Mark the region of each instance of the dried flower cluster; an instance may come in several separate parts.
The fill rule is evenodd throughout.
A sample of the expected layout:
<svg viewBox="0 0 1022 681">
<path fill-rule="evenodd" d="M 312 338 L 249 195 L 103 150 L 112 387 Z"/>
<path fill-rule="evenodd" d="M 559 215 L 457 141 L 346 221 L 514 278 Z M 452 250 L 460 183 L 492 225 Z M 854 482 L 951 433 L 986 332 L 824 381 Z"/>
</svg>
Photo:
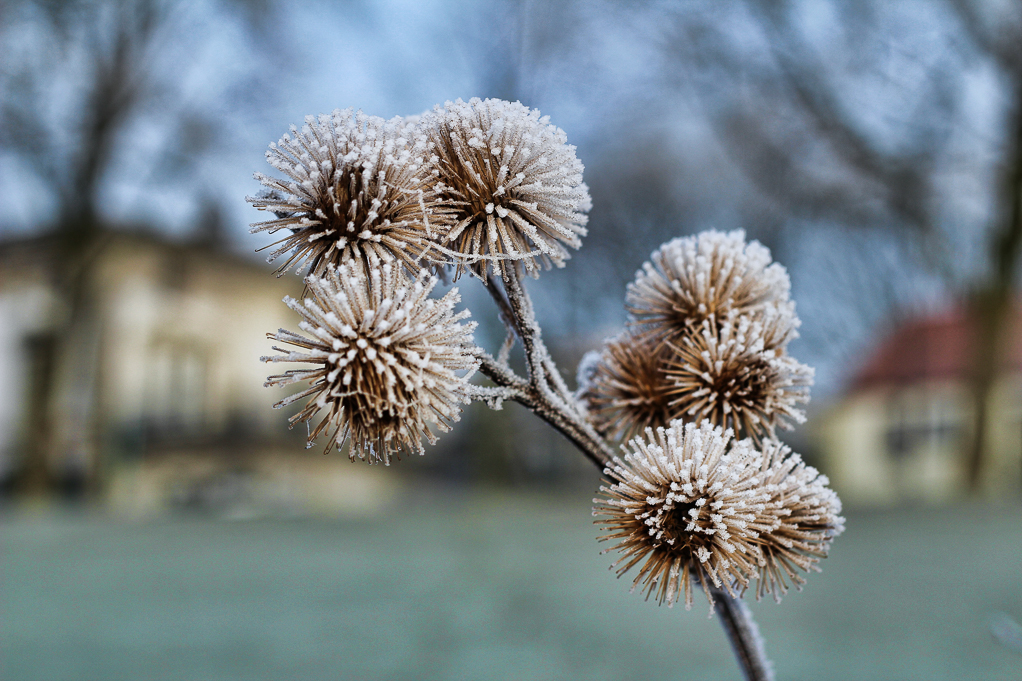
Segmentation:
<svg viewBox="0 0 1022 681">
<path fill-rule="evenodd" d="M 350 457 L 389 464 L 402 448 L 423 453 L 421 438 L 436 443 L 428 422 L 444 433 L 459 416 L 461 403 L 468 402 L 467 381 L 478 365 L 472 334 L 476 324 L 463 322 L 469 312 L 454 313 L 454 306 L 461 300 L 455 288 L 439 300 L 428 297 L 437 281 L 423 272 L 414 281 L 403 274 L 400 267 L 388 262 L 372 264 L 368 270 L 352 261 L 328 268 L 322 276 L 310 275 L 306 280 L 309 296 L 303 303 L 287 297 L 286 304 L 303 318 L 299 326 L 308 337 L 282 329 L 269 337 L 300 349 L 273 348 L 283 354 L 262 358 L 267 362 L 296 362 L 312 364 L 313 368 L 292 370 L 269 378 L 266 384 L 285 386 L 306 381 L 312 385 L 274 405 L 278 409 L 308 396 L 307 404 L 290 422 L 310 422 L 322 410 L 326 414 L 309 433 L 309 444 L 325 430 L 329 437 L 328 451 L 333 447 L 341 448 L 350 435 Z"/>
<path fill-rule="evenodd" d="M 758 578 L 757 596 L 772 592 L 778 598 L 791 583 L 797 586 L 803 581 L 793 568 L 810 569 L 825 554 L 833 537 L 843 531 L 839 499 L 825 486 L 827 480 L 778 443 L 769 443 L 759 452 L 749 440 L 731 442 L 732 433 L 705 421 L 700 425 L 675 421 L 670 427 L 647 431 L 646 439 L 634 438 L 623 460 L 617 460 L 604 472 L 614 482 L 600 489 L 604 496 L 595 500 L 594 514 L 608 533 L 600 539 L 618 541 L 610 550 L 620 550 L 623 555 L 614 565 L 619 575 L 642 563 L 632 585 L 670 606 L 683 598 L 687 609 L 693 604 L 693 583 L 699 582 L 712 605 L 711 585 L 735 596 Z"/>
<path fill-rule="evenodd" d="M 459 325 L 450 308 L 458 296 L 449 293 L 438 305 L 425 299 L 433 285 L 425 283 L 421 268 L 451 266 L 485 276 L 488 264 L 500 276 L 514 274 L 507 263 L 518 263 L 535 275 L 541 263 L 562 265 L 568 255 L 564 245 L 579 247 L 590 202 L 580 163 L 562 131 L 520 103 L 475 99 L 448 103 L 425 115 L 387 120 L 347 109 L 312 118 L 269 147 L 266 160 L 285 177 L 255 176 L 266 187 L 259 196 L 247 198 L 257 209 L 275 213 L 275 219 L 252 224 L 252 232 L 288 233 L 273 244 L 269 259 L 286 258 L 277 275 L 303 263 L 310 300 L 287 303 L 304 318 L 302 327 L 314 340 L 281 329 L 273 338 L 308 350 L 265 359 L 314 363 L 319 367 L 270 377 L 268 386 L 312 380 L 312 387 L 277 404 L 281 407 L 307 395 L 311 399 L 291 421 L 309 421 L 322 410 L 326 415 L 310 433 L 309 441 L 330 430 L 331 446 L 340 447 L 350 435 L 352 457 L 388 462 L 402 447 L 422 452 L 421 439 L 436 441 L 425 421 L 435 420 L 442 431 L 458 414 L 456 403 L 466 401 L 467 378 L 453 373 L 478 366 L 477 349 L 471 347 L 471 325 Z M 392 263 L 420 280 L 410 285 Z"/>
<path fill-rule="evenodd" d="M 349 110 L 313 118 L 269 148 L 267 160 L 284 178 L 256 175 L 266 189 L 248 201 L 276 218 L 253 224 L 253 232 L 288 233 L 272 245 L 270 261 L 287 256 L 278 274 L 304 263 L 307 298 L 284 300 L 301 318 L 300 334 L 282 329 L 269 337 L 287 345 L 263 360 L 307 365 L 268 378 L 267 385 L 308 384 L 274 407 L 307 400 L 289 422 L 309 424 L 308 444 L 326 433 L 328 451 L 348 445 L 350 458 L 388 464 L 404 451 L 419 451 L 459 418 L 462 403 L 481 398 L 497 409 L 503 400 L 515 398 L 560 430 L 602 467 L 608 479 L 593 511 L 621 556 L 615 564 L 619 576 L 639 565 L 633 584 L 661 603 L 692 605 L 694 585 L 699 584 L 712 605 L 715 592 L 740 597 L 756 580 L 755 595 L 780 597 L 792 586 L 799 587 L 843 529 L 840 502 L 821 475 L 774 438 L 776 429 L 805 419 L 799 405 L 807 400 L 813 371 L 786 354 L 799 325 L 786 272 L 758 242 L 746 243 L 744 232 L 713 232 L 672 240 L 653 253 L 627 289 L 628 325 L 618 337 L 607 341 L 595 361 L 581 364 L 579 394 L 572 396 L 547 351 L 520 276 L 563 264 L 583 238 L 590 201 L 581 166 L 563 131 L 521 103 L 476 99 L 447 103 L 421 116 L 385 120 Z M 458 290 L 431 299 L 437 279 L 428 272 L 448 266 L 484 279 L 511 334 L 495 359 L 475 346 L 467 311 L 455 312 Z M 506 360 L 515 336 L 522 341 L 527 372 L 520 377 Z M 617 459 L 602 436 L 630 441 Z M 495 386 L 472 386 L 468 380 L 480 368 Z M 763 652 L 746 641 L 744 659 Z M 489 276 L 503 279 L 501 292 Z"/>
<path fill-rule="evenodd" d="M 784 267 L 771 263 L 769 251 L 756 242 L 747 243 L 741 230 L 726 234 L 713 231 L 673 240 L 658 249 L 628 287 L 627 304 L 632 317 L 623 336 L 608 342 L 584 396 L 600 430 L 611 437 L 630 437 L 648 427 L 664 427 L 675 419 L 710 422 L 754 438 L 773 437 L 776 427 L 805 420 L 798 403 L 807 401 L 813 370 L 787 355 L 787 345 L 796 335 L 799 322 L 789 297 L 790 285 Z"/>
<path fill-rule="evenodd" d="M 307 273 L 320 273 L 325 266 L 355 259 L 368 266 L 371 255 L 383 260 L 400 260 L 413 274 L 424 264 L 457 266 L 456 275 L 468 269 L 484 276 L 488 266 L 500 277 L 516 262 L 534 276 L 542 266 L 563 265 L 569 254 L 565 247 L 579 248 L 591 202 L 582 177 L 583 167 L 562 130 L 550 124 L 548 118 L 516 102 L 472 99 L 449 102 L 422 116 L 386 120 L 347 109 L 318 117 L 309 116 L 301 129 L 295 128 L 267 150 L 266 159 L 284 178 L 255 174 L 266 190 L 248 200 L 258 209 L 275 213 L 275 219 L 253 223 L 252 232 L 290 232 L 271 245 L 270 261 L 287 256 L 277 273 L 282 274 L 304 260 Z"/>
<path fill-rule="evenodd" d="M 511 263 L 520 262 L 528 273 L 537 274 L 540 264 L 562 266 L 570 256 L 564 245 L 579 249 L 591 201 L 582 177 L 583 167 L 575 155 L 575 147 L 566 143 L 566 134 L 537 112 L 517 102 L 472 99 L 468 102 L 450 102 L 425 117 L 433 159 L 433 172 L 445 206 L 452 209 L 444 215 L 447 228 L 441 241 L 455 252 L 460 268 L 467 266 L 484 275 L 488 262 L 494 273 L 502 277 Z"/>
</svg>

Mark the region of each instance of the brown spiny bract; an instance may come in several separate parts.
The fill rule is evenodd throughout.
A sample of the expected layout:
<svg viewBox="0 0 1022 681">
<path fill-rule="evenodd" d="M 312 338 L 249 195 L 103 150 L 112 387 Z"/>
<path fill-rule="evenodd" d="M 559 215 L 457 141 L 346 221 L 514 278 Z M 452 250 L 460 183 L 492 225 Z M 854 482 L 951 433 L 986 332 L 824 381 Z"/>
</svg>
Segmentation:
<svg viewBox="0 0 1022 681">
<path fill-rule="evenodd" d="M 287 231 L 287 235 L 270 245 L 274 249 L 267 260 L 287 257 L 278 270 L 279 275 L 305 260 L 308 273 L 321 274 L 327 267 L 355 259 L 367 266 L 373 258 L 399 261 L 411 272 L 418 272 L 421 258 L 431 259 L 432 220 L 437 218 L 438 205 L 423 170 L 427 143 L 413 124 L 397 118 L 388 121 L 348 109 L 334 111 L 332 115 L 309 116 L 301 130 L 294 127 L 266 152 L 267 162 L 286 177 L 270 177 L 258 172 L 255 177 L 267 188 L 260 195 L 246 199 L 258 209 L 275 213 L 275 219 L 252 224 L 252 233 Z"/>
<path fill-rule="evenodd" d="M 732 434 L 706 422 L 700 425 L 675 421 L 667 428 L 660 428 L 630 442 L 623 461 L 617 458 L 605 471 L 612 484 L 599 488 L 604 496 L 594 500 L 594 515 L 607 533 L 599 539 L 617 541 L 611 548 L 623 554 L 613 566 L 620 576 L 638 564 L 639 568 L 631 588 L 641 588 L 647 596 L 669 605 L 683 599 L 687 609 L 693 604 L 693 584 L 698 581 L 712 604 L 711 585 L 737 596 L 757 574 L 761 557 L 760 536 L 776 527 L 777 520 L 767 512 L 768 493 L 760 484 L 761 457 L 749 447 L 728 447 Z"/>
<path fill-rule="evenodd" d="M 696 332 L 684 335 L 668 344 L 671 349 L 666 371 L 671 387 L 669 391 L 671 411 L 687 421 L 700 422 L 704 420 L 758 440 L 774 434 L 776 427 L 790 428 L 790 421 L 801 423 L 806 419 L 798 404 L 807 402 L 814 371 L 788 355 L 784 344 L 771 346 L 768 341 L 784 333 L 775 327 L 786 323 L 784 316 L 766 316 L 756 320 L 732 310 L 723 320 L 711 316 L 703 321 Z"/>
<path fill-rule="evenodd" d="M 627 333 L 606 343 L 602 351 L 582 395 L 595 426 L 604 435 L 614 440 L 629 439 L 644 432 L 646 428 L 665 427 L 671 419 L 670 394 L 671 384 L 665 375 L 667 346 Z"/>
<path fill-rule="evenodd" d="M 832 540 L 844 530 L 840 499 L 828 486 L 828 479 L 811 466 L 806 465 L 798 454 L 792 454 L 790 448 L 775 440 L 766 440 L 762 447 L 762 481 L 769 496 L 766 508 L 780 520 L 778 526 L 761 536 L 763 557 L 756 593 L 757 599 L 771 593 L 777 602 L 792 584 L 800 590 L 805 581 L 798 571 L 820 570 L 816 563 L 827 556 Z"/>
<path fill-rule="evenodd" d="M 286 297 L 285 303 L 302 317 L 299 327 L 306 336 L 282 329 L 269 337 L 300 349 L 273 348 L 283 354 L 262 358 L 268 362 L 295 362 L 311 364 L 309 369 L 294 369 L 268 378 L 266 385 L 286 386 L 307 381 L 312 385 L 274 405 L 278 409 L 308 396 L 304 408 L 289 419 L 291 423 L 310 422 L 321 412 L 325 412 L 319 423 L 310 427 L 309 444 L 324 431 L 329 439 L 326 452 L 343 446 L 350 436 L 349 457 L 388 464 L 402 450 L 423 453 L 422 437 L 432 444 L 437 440 L 429 424 L 444 432 L 460 417 L 460 404 L 468 402 L 467 380 L 479 365 L 472 335 L 476 323 L 463 323 L 469 312 L 454 313 L 454 306 L 461 300 L 455 288 L 439 300 L 428 297 L 437 280 L 424 271 L 414 280 L 407 277 L 397 263 L 372 263 L 367 269 L 354 260 L 335 268 L 328 266 L 322 276 L 306 277 L 308 297 L 302 302 Z"/>
<path fill-rule="evenodd" d="M 840 500 L 827 486 L 827 479 L 778 442 L 766 441 L 761 452 L 750 439 L 731 443 L 731 433 L 704 421 L 699 425 L 674 421 L 671 425 L 630 441 L 623 461 L 616 459 L 605 471 L 612 484 L 600 488 L 603 496 L 594 500 L 594 514 L 607 533 L 599 539 L 618 542 L 610 549 L 622 552 L 615 565 L 619 576 L 636 566 L 640 566 L 632 584 L 668 606 L 683 598 L 687 608 L 693 604 L 693 585 L 698 582 L 712 605 L 711 585 L 734 596 L 744 593 L 754 579 L 758 580 L 756 596 L 771 592 L 778 601 L 790 583 L 799 586 L 805 581 L 797 571 L 819 570 L 816 564 L 826 556 L 831 542 L 844 528 Z"/>
<path fill-rule="evenodd" d="M 772 262 L 769 250 L 756 242 L 746 243 L 744 231 L 725 233 L 710 230 L 694 236 L 673 239 L 655 251 L 627 288 L 626 305 L 633 318 L 633 326 L 642 333 L 669 340 L 698 328 L 711 315 L 721 319 L 732 311 L 755 317 L 766 304 L 785 313 L 786 328 L 778 342 L 787 342 L 799 324 L 789 297 L 790 283 L 784 267 Z"/>
<path fill-rule="evenodd" d="M 469 269 L 483 276 L 489 266 L 500 277 L 519 265 L 535 277 L 541 266 L 562 265 L 570 256 L 565 246 L 579 249 L 591 203 L 586 185 L 582 181 L 583 167 L 563 131 L 549 123 L 549 119 L 517 102 L 473 99 L 468 102 L 449 102 L 423 117 L 423 126 L 429 138 L 434 189 L 443 197 L 444 214 L 438 240 L 441 250 L 456 261 L 458 274 Z"/>
</svg>

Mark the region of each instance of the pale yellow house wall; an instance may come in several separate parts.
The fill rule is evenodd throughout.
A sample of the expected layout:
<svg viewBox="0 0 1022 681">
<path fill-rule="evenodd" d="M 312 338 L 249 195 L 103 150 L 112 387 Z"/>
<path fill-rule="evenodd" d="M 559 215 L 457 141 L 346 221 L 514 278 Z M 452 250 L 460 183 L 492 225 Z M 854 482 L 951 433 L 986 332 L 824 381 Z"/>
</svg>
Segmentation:
<svg viewBox="0 0 1022 681">
<path fill-rule="evenodd" d="M 818 417 L 813 431 L 822 455 L 822 467 L 845 502 L 850 505 L 873 506 L 909 502 L 947 502 L 969 494 L 964 458 L 972 420 L 971 402 L 965 386 L 956 382 L 935 381 L 916 385 L 878 388 L 858 392 L 841 400 Z M 984 462 L 983 492 L 992 496 L 1016 495 L 1022 487 L 1022 376 L 1003 376 L 995 387 L 991 401 L 989 440 Z M 899 430 L 904 433 L 900 453 L 896 452 Z"/>
<path fill-rule="evenodd" d="M 281 301 L 284 295 L 301 295 L 301 281 L 297 276 L 278 280 L 271 273 L 253 265 L 217 261 L 213 254 L 195 253 L 185 264 L 189 271 L 181 288 L 168 287 L 160 281 L 165 277 L 166 257 L 158 248 L 143 249 L 127 244 L 111 251 L 101 269 L 98 283 L 104 293 L 108 333 L 104 340 L 105 410 L 110 420 L 129 421 L 159 409 L 160 381 L 158 361 L 167 348 L 192 349 L 203 359 L 202 398 L 190 407 L 198 413 L 188 415 L 211 427 L 221 426 L 231 413 L 242 413 L 268 428 L 280 424 L 282 416 L 270 406 L 282 396 L 262 386 L 268 374 L 279 372 L 279 367 L 263 364 L 259 358 L 272 352 L 265 333 L 296 326 L 297 318 Z"/>
</svg>

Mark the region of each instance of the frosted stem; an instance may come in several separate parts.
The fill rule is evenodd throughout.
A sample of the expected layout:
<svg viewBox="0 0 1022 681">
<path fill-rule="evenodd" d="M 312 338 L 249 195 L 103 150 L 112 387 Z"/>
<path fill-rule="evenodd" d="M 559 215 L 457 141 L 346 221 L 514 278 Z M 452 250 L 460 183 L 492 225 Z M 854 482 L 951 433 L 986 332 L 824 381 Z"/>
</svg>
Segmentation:
<svg viewBox="0 0 1022 681">
<path fill-rule="evenodd" d="M 725 631 L 746 681 L 773 681 L 774 677 L 771 663 L 766 655 L 763 641 L 750 611 L 740 599 L 734 598 L 721 589 L 714 589 L 712 594 L 718 618 Z"/>
<path fill-rule="evenodd" d="M 484 353 L 481 357 L 480 371 L 499 386 L 513 390 L 514 399 L 562 433 L 592 462 L 602 470 L 608 466 L 615 453 L 578 407 L 541 339 L 541 331 L 535 319 L 531 301 L 513 269 L 507 268 L 504 278 L 504 293 L 498 288 L 492 274 L 486 277 L 484 284 L 500 310 L 501 318 L 505 325 L 521 339 L 525 352 L 528 380 L 519 376 L 505 364 Z M 718 615 L 746 681 L 773 681 L 772 669 L 752 614 L 741 601 L 730 596 L 726 591 L 714 589 L 713 595 Z"/>
<path fill-rule="evenodd" d="M 560 432 L 579 448 L 581 452 L 602 470 L 609 464 L 611 457 L 610 447 L 580 419 L 551 403 L 544 394 L 533 385 L 484 352 L 480 357 L 480 372 L 492 380 L 496 385 L 513 391 L 511 398 L 520 403 Z"/>
<path fill-rule="evenodd" d="M 514 313 L 507 299 L 504 294 L 498 286 L 493 275 L 488 272 L 482 280 L 483 284 L 499 309 L 499 317 L 510 333 L 520 336 L 521 334 L 518 328 Z"/>
</svg>

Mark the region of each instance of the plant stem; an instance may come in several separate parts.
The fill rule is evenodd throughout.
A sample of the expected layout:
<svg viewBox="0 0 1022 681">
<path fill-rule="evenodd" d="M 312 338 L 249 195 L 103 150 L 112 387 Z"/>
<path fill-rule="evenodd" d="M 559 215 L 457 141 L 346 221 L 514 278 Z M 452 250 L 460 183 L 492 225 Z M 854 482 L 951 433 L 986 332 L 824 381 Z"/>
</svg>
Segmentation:
<svg viewBox="0 0 1022 681">
<path fill-rule="evenodd" d="M 500 310 L 502 322 L 519 337 L 524 348 L 528 379 L 519 376 L 505 364 L 484 353 L 481 357 L 480 371 L 499 387 L 511 389 L 517 401 L 564 435 L 595 465 L 603 472 L 614 458 L 613 449 L 594 428 L 569 391 L 541 338 L 540 328 L 535 319 L 531 302 L 514 269 L 510 267 L 505 269 L 502 292 L 490 274 L 482 281 Z M 713 588 L 711 594 L 717 608 L 718 615 L 746 681 L 772 681 L 772 670 L 752 614 L 741 601 L 730 596 L 725 590 Z"/>
<path fill-rule="evenodd" d="M 751 613 L 741 600 L 732 597 L 722 589 L 713 589 L 713 597 L 718 617 L 725 631 L 746 681 L 770 681 L 774 678 L 771 665 L 766 655 L 763 642 Z"/>
</svg>

